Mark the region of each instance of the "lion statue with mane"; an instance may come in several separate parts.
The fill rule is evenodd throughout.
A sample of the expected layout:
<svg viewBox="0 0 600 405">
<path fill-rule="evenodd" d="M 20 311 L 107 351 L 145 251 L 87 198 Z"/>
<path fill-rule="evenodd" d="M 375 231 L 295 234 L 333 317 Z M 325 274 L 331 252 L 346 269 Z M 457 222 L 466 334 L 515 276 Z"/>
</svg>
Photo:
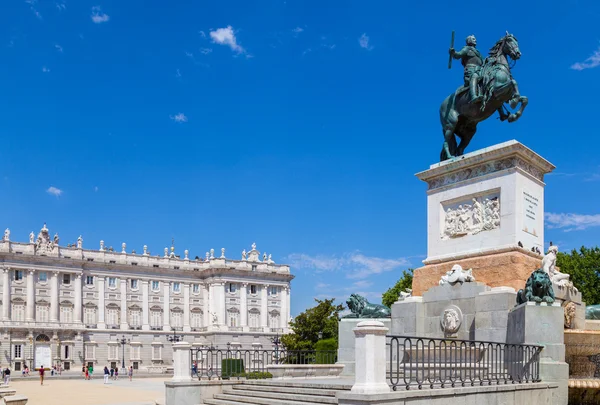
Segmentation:
<svg viewBox="0 0 600 405">
<path fill-rule="evenodd" d="M 539 303 L 543 302 L 548 303 L 553 303 L 555 300 L 555 296 L 549 275 L 542 269 L 536 269 L 527 280 L 525 288 L 518 291 L 517 296 L 517 305 L 530 301 Z"/>
<path fill-rule="evenodd" d="M 357 294 L 351 294 L 350 298 L 345 302 L 352 313 L 343 317 L 346 318 L 391 318 L 391 312 L 389 308 L 383 305 L 369 303 L 367 299 Z"/>
</svg>

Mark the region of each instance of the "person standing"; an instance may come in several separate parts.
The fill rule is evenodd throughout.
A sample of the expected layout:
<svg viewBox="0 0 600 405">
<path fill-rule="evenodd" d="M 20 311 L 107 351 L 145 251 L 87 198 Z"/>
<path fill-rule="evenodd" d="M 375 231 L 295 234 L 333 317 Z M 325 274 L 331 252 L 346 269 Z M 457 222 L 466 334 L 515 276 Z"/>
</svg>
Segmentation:
<svg viewBox="0 0 600 405">
<path fill-rule="evenodd" d="M 89 374 L 89 379 L 91 380 L 93 376 L 93 370 L 94 372 L 93 364 L 90 364 L 88 368 Z"/>
<path fill-rule="evenodd" d="M 82 367 L 82 376 L 84 376 L 84 379 L 87 379 L 87 368 L 84 363 L 84 365 Z"/>
<path fill-rule="evenodd" d="M 4 370 L 3 375 L 4 373 L 4 383 L 5 385 L 9 385 L 10 381 L 10 376 L 11 372 L 9 367 L 8 367 Z"/>
<path fill-rule="evenodd" d="M 132 381 L 133 371 L 133 367 L 132 364 L 129 368 L 128 372 L 129 380 Z"/>
<path fill-rule="evenodd" d="M 43 387 L 44 376 L 45 370 L 43 365 L 41 365 L 39 369 L 40 382 Z"/>
<path fill-rule="evenodd" d="M 115 380 L 118 380 L 118 376 L 119 368 L 117 367 L 115 367 Z"/>
<path fill-rule="evenodd" d="M 107 366 L 105 366 L 104 369 L 104 384 L 107 384 L 109 379 L 110 373 L 110 372 Z"/>
</svg>

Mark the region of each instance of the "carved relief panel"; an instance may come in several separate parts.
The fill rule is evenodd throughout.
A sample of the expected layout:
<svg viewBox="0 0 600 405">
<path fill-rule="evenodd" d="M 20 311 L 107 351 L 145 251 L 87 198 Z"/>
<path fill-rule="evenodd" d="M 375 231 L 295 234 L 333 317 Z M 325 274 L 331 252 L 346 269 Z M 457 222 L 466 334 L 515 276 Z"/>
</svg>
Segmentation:
<svg viewBox="0 0 600 405">
<path fill-rule="evenodd" d="M 444 211 L 442 215 L 442 222 L 441 239 L 445 240 L 453 238 L 457 238 L 499 228 L 500 224 L 500 192 L 495 192 L 484 195 L 465 197 L 460 202 L 442 203 L 442 207 Z"/>
</svg>

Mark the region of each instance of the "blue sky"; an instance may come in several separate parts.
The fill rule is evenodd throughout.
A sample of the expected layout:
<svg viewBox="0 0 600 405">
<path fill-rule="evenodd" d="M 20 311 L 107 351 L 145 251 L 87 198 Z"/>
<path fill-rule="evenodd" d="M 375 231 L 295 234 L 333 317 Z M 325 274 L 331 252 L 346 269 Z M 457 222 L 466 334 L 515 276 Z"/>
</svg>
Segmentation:
<svg viewBox="0 0 600 405">
<path fill-rule="evenodd" d="M 402 268 L 418 267 L 426 252 L 426 187 L 412 175 L 438 161 L 442 140 L 437 111 L 442 100 L 463 81 L 460 65 L 447 69 L 450 30 L 457 30 L 457 47 L 472 33 L 477 36 L 480 50 L 485 51 L 508 30 L 518 37 L 523 55 L 513 72 L 530 103 L 521 120 L 511 125 L 492 119 L 480 125 L 469 151 L 512 139 L 528 145 L 557 166 L 556 174 L 546 177 L 547 242 L 552 240 L 563 249 L 596 244 L 600 235 L 600 160 L 598 156 L 598 95 L 600 91 L 600 3 L 592 1 L 528 1 L 500 7 L 479 2 L 239 1 L 219 2 L 159 1 L 7 0 L 0 4 L 0 67 L 2 106 L 0 110 L 0 199 L 0 227 L 10 227 L 13 239 L 23 241 L 45 221 L 66 245 L 82 233 L 85 247 L 97 247 L 100 239 L 115 247 L 123 243 L 139 252 L 145 243 L 153 253 L 162 251 L 174 238 L 178 252 L 188 248 L 193 256 L 225 246 L 228 257 L 236 257 L 254 241 L 278 263 L 290 263 L 296 277 L 292 286 L 292 315 L 311 305 L 312 297 L 346 297 L 352 292 L 362 292 L 374 302 L 399 276 Z"/>
</svg>

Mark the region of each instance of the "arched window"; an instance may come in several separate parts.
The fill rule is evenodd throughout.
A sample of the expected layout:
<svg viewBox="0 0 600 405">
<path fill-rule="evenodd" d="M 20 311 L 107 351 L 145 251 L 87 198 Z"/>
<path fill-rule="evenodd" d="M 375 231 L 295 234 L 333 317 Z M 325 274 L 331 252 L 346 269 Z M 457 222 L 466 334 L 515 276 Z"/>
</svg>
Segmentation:
<svg viewBox="0 0 600 405">
<path fill-rule="evenodd" d="M 202 327 L 203 321 L 203 313 L 202 309 L 198 308 L 192 308 L 190 314 L 191 320 L 190 318 L 191 327 L 194 328 L 198 328 Z"/>
<path fill-rule="evenodd" d="M 160 328 L 162 324 L 162 314 L 163 312 L 161 307 L 155 305 L 150 308 L 150 325 L 152 329 L 156 330 Z"/>
<path fill-rule="evenodd" d="M 280 313 L 276 310 L 272 310 L 274 311 L 269 312 L 268 323 L 268 327 L 273 328 L 279 328 L 280 326 Z"/>
<path fill-rule="evenodd" d="M 41 300 L 36 303 L 36 314 L 35 318 L 37 322 L 48 322 L 49 320 L 49 314 L 50 306 L 48 302 L 46 301 Z"/>
<path fill-rule="evenodd" d="M 50 338 L 46 335 L 44 334 L 40 334 L 36 337 L 35 341 L 38 343 L 48 343 L 50 342 Z"/>
<path fill-rule="evenodd" d="M 248 314 L 249 318 L 249 327 L 256 328 L 260 327 L 260 312 L 258 309 L 254 308 L 250 310 Z"/>
<path fill-rule="evenodd" d="M 136 305 L 132 305 L 128 310 L 128 322 L 131 328 L 137 328 L 141 327 L 142 323 L 142 311 L 140 307 Z"/>
<path fill-rule="evenodd" d="M 230 308 L 227 310 L 228 324 L 231 327 L 235 327 L 239 326 L 239 322 L 240 314 L 238 309 L 236 308 Z"/>
<path fill-rule="evenodd" d="M 178 329 L 183 327 L 183 312 L 180 308 L 176 307 L 173 307 L 171 311 L 171 327 Z"/>
<path fill-rule="evenodd" d="M 14 321 L 18 321 L 22 322 L 25 321 L 25 303 L 22 299 L 18 298 L 16 298 L 12 300 L 11 306 L 11 319 Z"/>
<path fill-rule="evenodd" d="M 74 304 L 69 301 L 64 301 L 60 303 L 60 322 L 63 323 L 72 323 L 73 321 L 73 312 L 74 306 L 72 305 Z"/>
<path fill-rule="evenodd" d="M 118 305 L 114 304 L 109 304 L 106 309 L 107 309 L 107 313 L 106 322 L 107 326 L 112 327 L 118 326 L 119 325 L 119 321 L 120 309 Z"/>
<path fill-rule="evenodd" d="M 97 308 L 94 304 L 90 303 L 86 303 L 84 307 L 84 324 L 87 326 L 94 327 L 97 323 Z"/>
</svg>

